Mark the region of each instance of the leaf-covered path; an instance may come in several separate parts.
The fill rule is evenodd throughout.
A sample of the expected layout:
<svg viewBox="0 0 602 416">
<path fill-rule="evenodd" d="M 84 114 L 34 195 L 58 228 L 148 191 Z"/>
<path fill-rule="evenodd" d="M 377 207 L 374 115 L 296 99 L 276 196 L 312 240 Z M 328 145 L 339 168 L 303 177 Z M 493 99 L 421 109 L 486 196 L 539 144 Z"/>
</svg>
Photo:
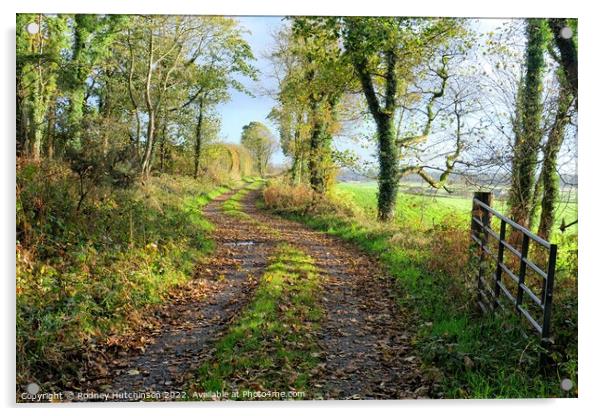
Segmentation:
<svg viewBox="0 0 602 416">
<path fill-rule="evenodd" d="M 324 272 L 323 295 L 322 300 L 326 314 L 318 337 L 322 352 L 322 362 L 318 367 L 313 381 L 316 390 L 322 391 L 324 398 L 346 399 L 353 398 L 395 399 L 423 397 L 428 396 L 429 388 L 419 372 L 419 361 L 410 348 L 410 332 L 406 326 L 410 320 L 398 307 L 393 297 L 391 279 L 386 275 L 377 262 L 350 245 L 334 237 L 309 229 L 301 224 L 272 215 L 257 209 L 255 202 L 260 192 L 253 192 L 247 199 L 244 210 L 261 224 L 269 224 L 269 229 L 278 230 L 278 239 L 301 249 L 316 260 L 316 266 Z"/>
<path fill-rule="evenodd" d="M 232 197 L 233 192 L 220 196 L 204 208 L 205 215 L 215 226 L 213 236 L 217 246 L 211 258 L 199 266 L 196 278 L 175 293 L 169 301 L 158 309 L 152 318 L 156 323 L 139 337 L 147 342 L 136 350 L 120 351 L 85 389 L 98 392 L 138 392 L 179 391 L 185 389 L 199 367 L 212 359 L 215 343 L 253 297 L 255 287 L 264 270 L 271 251 L 277 244 L 286 243 L 301 250 L 313 258 L 321 274 L 321 300 L 325 314 L 314 336 L 321 350 L 318 363 L 312 371 L 310 385 L 313 391 L 307 393 L 307 398 L 317 397 L 342 399 L 357 398 L 391 399 L 424 397 L 429 395 L 429 387 L 420 374 L 419 363 L 410 346 L 409 317 L 400 311 L 393 298 L 391 282 L 376 262 L 349 245 L 335 238 L 310 229 L 298 223 L 275 216 L 257 208 L 260 191 L 250 191 L 240 202 L 238 216 L 224 210 L 224 203 Z M 161 399 L 179 399 L 175 396 Z"/>
</svg>

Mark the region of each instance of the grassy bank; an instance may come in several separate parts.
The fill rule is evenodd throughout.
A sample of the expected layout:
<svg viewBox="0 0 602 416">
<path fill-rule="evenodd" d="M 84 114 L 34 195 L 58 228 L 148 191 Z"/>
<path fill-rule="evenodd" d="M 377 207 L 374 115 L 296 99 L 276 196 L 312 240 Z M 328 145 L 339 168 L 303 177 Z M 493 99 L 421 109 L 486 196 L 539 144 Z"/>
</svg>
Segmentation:
<svg viewBox="0 0 602 416">
<path fill-rule="evenodd" d="M 265 203 L 268 208 L 313 227 L 352 242 L 380 259 L 397 283 L 399 303 L 414 312 L 419 326 L 415 342 L 423 359 L 431 368 L 425 370 L 437 382 L 444 397 L 456 398 L 531 397 L 561 397 L 566 394 L 560 389 L 560 379 L 569 378 L 576 382 L 577 361 L 576 338 L 576 273 L 576 261 L 560 274 L 553 323 L 559 346 L 555 353 L 556 365 L 555 371 L 548 375 L 541 374 L 537 366 L 539 350 L 536 337 L 523 337 L 523 331 L 526 327 L 512 316 L 508 317 L 481 316 L 477 311 L 474 296 L 474 281 L 468 254 L 468 236 L 465 213 L 446 209 L 420 213 L 408 198 L 400 196 L 397 220 L 389 224 L 380 224 L 373 220 L 374 194 L 367 202 L 364 189 L 358 192 L 336 192 L 327 199 L 316 199 L 308 190 L 301 187 L 293 188 L 273 182 L 264 192 Z M 425 216 L 430 216 L 429 221 L 418 221 Z"/>
<path fill-rule="evenodd" d="M 213 361 L 205 364 L 199 369 L 197 380 L 191 387 L 191 398 L 199 400 L 210 398 L 212 394 L 237 391 L 238 395 L 225 397 L 234 400 L 303 398 L 303 396 L 287 397 L 254 397 L 253 391 L 304 392 L 308 390 L 311 370 L 318 364 L 318 349 L 312 335 L 322 314 L 318 299 L 320 288 L 319 276 L 311 258 L 296 248 L 284 244 L 277 247 L 264 274 L 261 279 L 253 300 L 228 330 L 224 337 L 217 343 Z"/>
<path fill-rule="evenodd" d="M 64 165 L 52 163 L 40 164 L 28 163 L 19 167 L 17 174 L 17 315 L 17 383 L 60 384 L 77 376 L 81 365 L 79 359 L 83 349 L 114 334 L 123 334 L 143 321 L 145 307 L 161 302 L 171 288 L 190 279 L 197 261 L 211 250 L 213 244 L 207 237 L 212 225 L 201 214 L 201 208 L 212 199 L 231 188 L 206 181 L 197 181 L 187 177 L 164 175 L 152 178 L 144 184 L 123 189 L 112 186 L 90 185 L 81 204 L 77 178 Z"/>
</svg>

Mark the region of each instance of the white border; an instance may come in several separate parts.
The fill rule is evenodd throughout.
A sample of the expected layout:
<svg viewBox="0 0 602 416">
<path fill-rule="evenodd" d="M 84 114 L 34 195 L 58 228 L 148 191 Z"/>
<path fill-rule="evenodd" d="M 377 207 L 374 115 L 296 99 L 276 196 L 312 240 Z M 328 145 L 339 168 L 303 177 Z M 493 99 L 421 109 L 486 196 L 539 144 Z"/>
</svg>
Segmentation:
<svg viewBox="0 0 602 416">
<path fill-rule="evenodd" d="M 591 411 L 600 405 L 598 387 L 602 386 L 599 360 L 600 322 L 599 298 L 601 291 L 599 264 L 601 255 L 597 252 L 601 230 L 598 211 L 602 137 L 600 130 L 600 71 L 602 67 L 600 46 L 602 17 L 592 2 L 506 0 L 500 1 L 432 0 L 420 1 L 402 0 L 353 2 L 349 0 L 332 1 L 308 0 L 299 1 L 235 0 L 206 1 L 200 0 L 169 0 L 160 2 L 121 0 L 102 0 L 95 2 L 76 0 L 65 1 L 53 0 L 5 0 L 2 4 L 2 55 L 1 123 L 3 134 L 1 142 L 3 233 L 1 253 L 4 268 L 1 309 L 3 313 L 2 328 L 1 356 L 5 363 L 2 367 L 2 401 L 14 411 L 14 314 L 14 165 L 15 161 L 14 144 L 14 29 L 16 12 L 143 13 L 252 15 L 289 15 L 293 14 L 336 15 L 470 16 L 475 17 L 579 17 L 579 39 L 580 81 L 579 148 L 580 199 L 579 208 L 580 230 L 579 351 L 579 400 L 434 401 L 413 402 L 293 403 L 206 404 L 198 405 L 176 404 L 169 412 L 202 414 L 217 411 L 221 414 L 285 414 L 330 413 L 337 411 L 360 415 L 373 411 L 383 414 L 441 413 L 450 414 L 506 415 L 522 410 L 531 413 L 564 414 Z M 109 405 L 85 410 L 89 414 L 132 413 L 132 406 Z M 81 414 L 84 410 L 79 406 L 38 409 L 37 413 Z M 142 405 L 146 414 L 166 414 L 165 405 Z M 27 414 L 35 410 L 30 405 L 18 410 Z"/>
</svg>

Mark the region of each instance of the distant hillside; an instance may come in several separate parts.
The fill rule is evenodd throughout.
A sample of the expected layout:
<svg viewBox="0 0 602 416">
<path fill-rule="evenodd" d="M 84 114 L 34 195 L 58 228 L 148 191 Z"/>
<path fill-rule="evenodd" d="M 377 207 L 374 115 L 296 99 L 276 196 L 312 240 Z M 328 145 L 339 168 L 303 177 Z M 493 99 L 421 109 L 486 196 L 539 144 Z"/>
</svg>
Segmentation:
<svg viewBox="0 0 602 416">
<path fill-rule="evenodd" d="M 510 185 L 509 177 L 499 177 L 486 173 L 482 173 L 478 175 L 471 174 L 469 175 L 452 173 L 447 180 L 450 185 L 463 185 L 471 184 L 473 188 L 480 185 L 484 187 L 504 187 Z M 366 174 L 359 173 L 347 168 L 342 168 L 337 177 L 338 182 L 360 182 L 375 181 L 377 176 L 377 172 L 369 172 Z M 578 184 L 578 174 L 561 174 L 561 187 L 572 187 Z M 424 179 L 415 173 L 402 178 L 402 182 L 407 183 L 414 183 L 417 185 L 426 185 Z M 424 169 L 428 174 L 435 178 L 439 176 L 441 172 L 431 169 Z"/>
</svg>

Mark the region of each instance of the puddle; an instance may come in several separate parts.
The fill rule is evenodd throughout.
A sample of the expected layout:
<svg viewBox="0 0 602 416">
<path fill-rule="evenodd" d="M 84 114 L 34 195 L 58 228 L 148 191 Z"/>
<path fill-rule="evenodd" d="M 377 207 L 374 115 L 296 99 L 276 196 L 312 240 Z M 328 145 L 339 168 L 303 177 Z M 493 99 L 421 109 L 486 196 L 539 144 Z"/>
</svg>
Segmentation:
<svg viewBox="0 0 602 416">
<path fill-rule="evenodd" d="M 224 243 L 225 246 L 231 246 L 229 247 L 238 246 L 250 246 L 255 244 L 255 242 L 253 241 L 239 241 L 241 242 L 236 242 Z"/>
</svg>

